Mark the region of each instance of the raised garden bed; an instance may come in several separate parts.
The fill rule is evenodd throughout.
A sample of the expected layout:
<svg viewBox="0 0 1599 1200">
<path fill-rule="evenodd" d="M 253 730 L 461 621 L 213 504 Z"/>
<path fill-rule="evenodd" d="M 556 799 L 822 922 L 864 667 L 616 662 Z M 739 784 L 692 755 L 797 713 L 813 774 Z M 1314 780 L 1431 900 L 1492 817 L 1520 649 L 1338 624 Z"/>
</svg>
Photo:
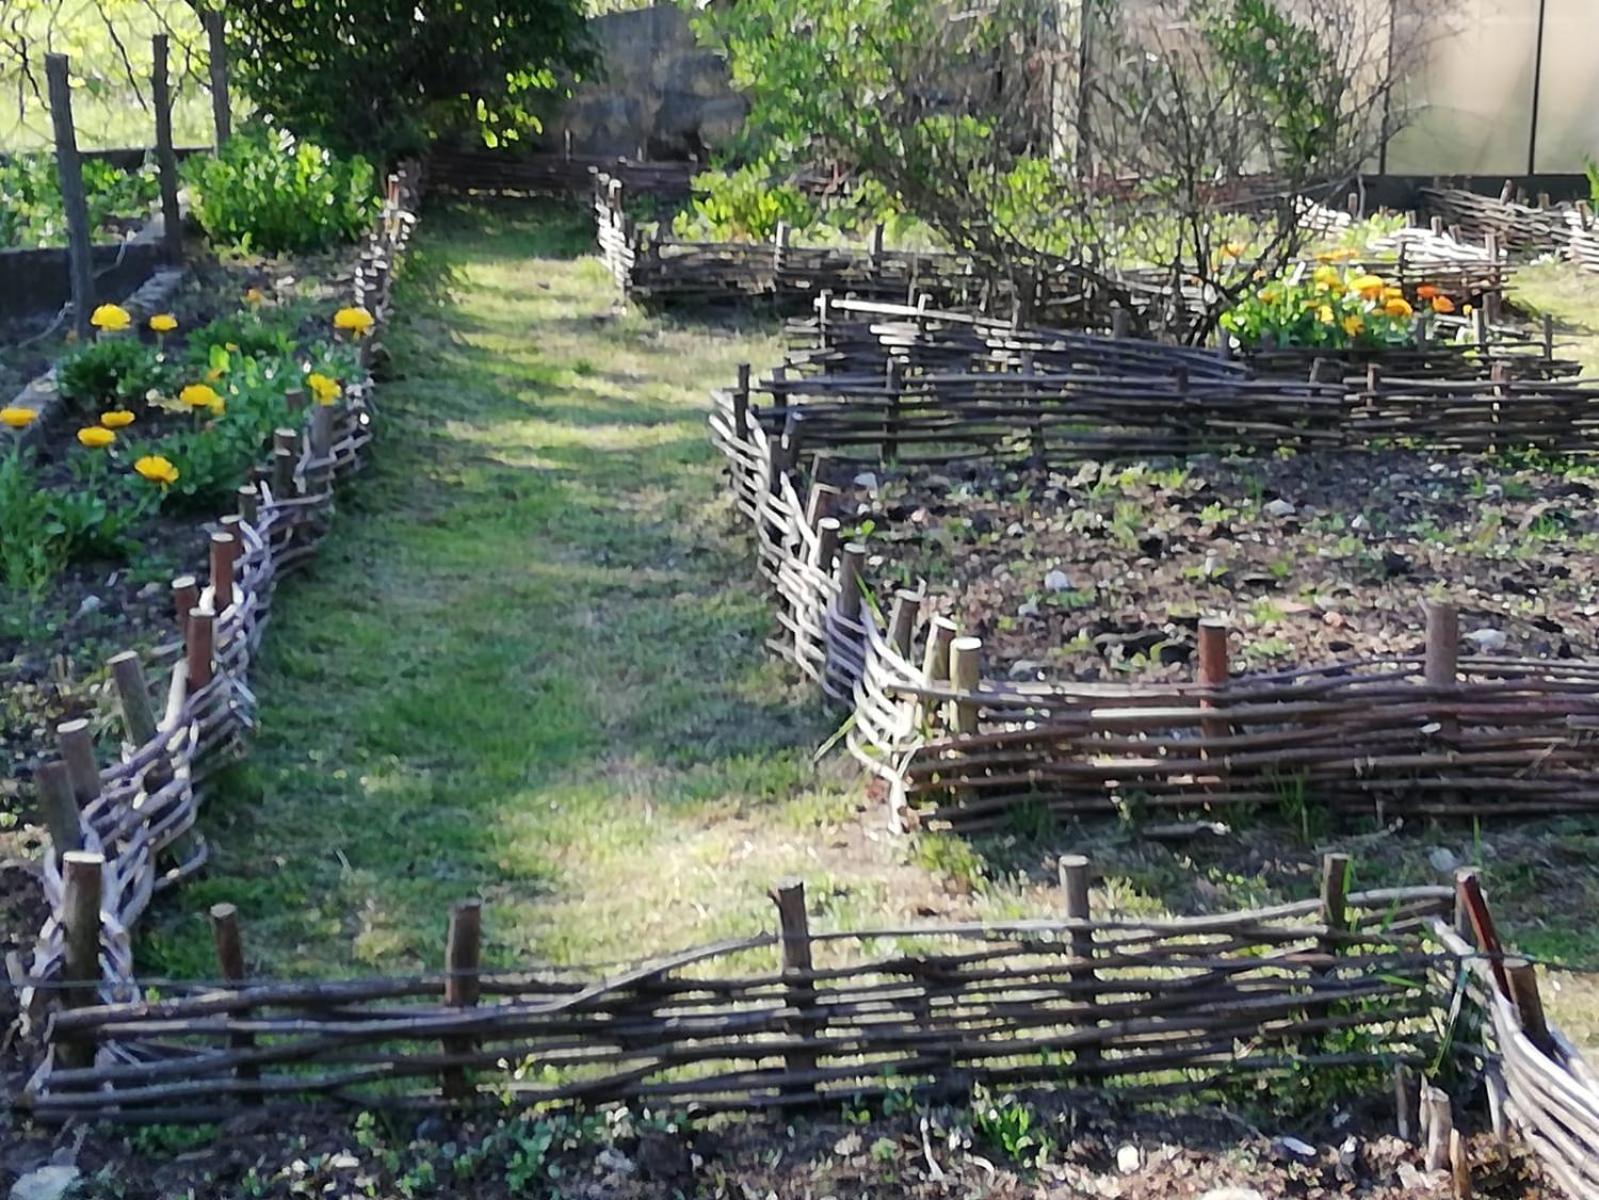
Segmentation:
<svg viewBox="0 0 1599 1200">
<path fill-rule="evenodd" d="M 275 581 L 310 555 L 330 524 L 335 483 L 357 468 L 371 435 L 371 341 L 361 336 L 385 319 L 392 260 L 408 234 L 418 178 L 412 167 L 391 178 L 389 201 L 340 286 L 345 305 L 332 320 L 343 339 L 338 357 L 349 369 L 341 382 L 312 372 L 299 360 L 292 334 L 248 314 L 206 356 L 211 374 L 182 388 L 178 433 L 145 447 L 171 454 L 91 463 L 87 480 L 108 487 L 117 467 L 128 467 L 165 500 L 178 496 L 187 470 L 192 481 L 216 467 L 216 485 L 234 464 L 214 442 L 230 416 L 247 418 L 237 427 L 238 474 L 226 481 L 228 515 L 202 530 L 208 570 L 171 579 L 166 606 L 176 608 L 177 641 L 125 651 L 109 664 L 108 698 L 115 697 L 116 760 L 102 770 L 93 726 L 81 719 L 56 729 L 60 760 L 39 766 L 34 779 L 51 838 L 43 853 L 43 889 L 49 912 L 29 967 L 31 985 L 21 1002 L 24 1012 L 37 1017 L 47 997 L 70 1007 L 134 991 L 131 930 L 155 893 L 186 878 L 206 860 L 205 843 L 190 832 L 208 779 L 250 729 L 254 704 L 248 673 L 268 620 Z M 84 448 L 111 455 L 128 431 L 148 422 L 159 436 L 166 415 L 135 411 L 138 395 L 111 410 L 133 416 L 81 428 L 110 430 L 116 437 L 71 435 Z M 66 938 L 85 906 L 105 918 L 84 942 Z M 151 695 L 147 671 L 167 674 L 163 703 Z M 291 348 L 246 352 L 253 338 L 278 344 L 286 337 Z M 50 420 L 27 424 L 49 442 Z M 190 496 L 204 509 L 214 498 L 201 488 Z M 58 995 L 54 985 L 64 975 L 78 985 Z M 262 438 L 254 437 L 253 417 L 268 418 Z M 167 532 L 157 523 L 145 529 L 153 537 Z"/>
<path fill-rule="evenodd" d="M 820 480 L 842 491 L 836 509 L 846 539 L 866 546 L 870 576 L 881 589 L 927 585 L 926 610 L 951 616 L 962 631 L 982 638 L 990 670 L 1012 679 L 1182 680 L 1192 678 L 1200 617 L 1224 616 L 1236 632 L 1234 653 L 1242 670 L 1276 670 L 1348 659 L 1418 656 L 1424 649 L 1421 601 L 1446 595 L 1459 600 L 1463 635 L 1482 653 L 1516 659 L 1599 658 L 1587 564 L 1599 548 L 1599 466 L 1518 465 L 1501 459 L 1390 449 L 1138 463 L 1088 463 L 1074 471 L 974 463 L 866 471 L 825 461 Z"/>
</svg>

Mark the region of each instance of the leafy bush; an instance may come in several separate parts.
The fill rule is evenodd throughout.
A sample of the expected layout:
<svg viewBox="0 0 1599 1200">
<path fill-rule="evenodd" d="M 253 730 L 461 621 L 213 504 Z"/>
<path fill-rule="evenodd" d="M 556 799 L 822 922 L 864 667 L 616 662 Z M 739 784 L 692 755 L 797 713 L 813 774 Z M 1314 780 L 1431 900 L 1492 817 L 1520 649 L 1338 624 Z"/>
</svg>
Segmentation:
<svg viewBox="0 0 1599 1200">
<path fill-rule="evenodd" d="M 137 480 L 111 476 L 106 469 L 106 452 L 86 449 L 73 458 L 73 482 L 66 488 L 45 488 L 31 455 L 16 449 L 0 457 L 0 581 L 6 592 L 37 598 L 60 571 L 74 560 L 100 558 L 125 559 L 133 549 L 132 528 L 153 510 L 160 496 Z"/>
<path fill-rule="evenodd" d="M 156 350 L 129 338 L 103 338 L 79 349 L 62 360 L 57 369 L 58 392 L 74 412 L 88 413 L 107 407 L 126 407 L 137 411 L 144 407 L 148 393 L 163 390 L 168 379 L 166 365 Z"/>
<path fill-rule="evenodd" d="M 40 247 L 66 243 L 65 215 L 56 165 L 52 155 L 35 153 L 16 155 L 0 163 L 0 247 Z M 92 230 L 100 231 L 116 220 L 130 220 L 149 215 L 159 192 L 156 170 L 149 163 L 129 173 L 103 160 L 84 160 L 82 170 L 89 221 Z"/>
<path fill-rule="evenodd" d="M 422 151 L 438 135 L 474 126 L 488 145 L 516 138 L 521 128 L 537 128 L 537 119 L 527 106 L 560 90 L 557 74 L 584 70 L 593 61 L 582 0 L 460 0 L 416 6 L 379 0 L 228 0 L 226 8 L 230 57 L 243 93 L 279 124 L 342 152 L 364 151 L 387 157 Z"/>
<path fill-rule="evenodd" d="M 293 330 L 297 322 L 294 314 L 277 311 L 269 318 L 258 311 L 224 315 L 194 330 L 188 335 L 186 353 L 188 359 L 209 369 L 214 349 L 229 350 L 245 357 L 257 358 L 267 356 L 287 357 L 293 355 L 296 344 Z"/>
<path fill-rule="evenodd" d="M 1220 317 L 1221 327 L 1236 336 L 1245 346 L 1273 345 L 1337 349 L 1407 345 L 1412 339 L 1415 311 L 1399 287 L 1377 276 L 1340 268 L 1327 261 L 1313 268 L 1303 263 L 1244 298 Z M 1418 297 L 1439 313 L 1454 310 L 1453 302 L 1433 288 L 1418 289 Z"/>
<path fill-rule="evenodd" d="M 194 193 L 193 213 L 212 243 L 268 254 L 312 252 L 354 240 L 364 232 L 377 209 L 373 166 L 359 154 L 343 159 L 310 142 L 296 139 L 288 133 L 257 126 L 233 136 L 218 156 L 190 158 L 185 166 L 185 178 Z"/>
<path fill-rule="evenodd" d="M 712 171 L 699 174 L 692 180 L 695 193 L 690 209 L 678 215 L 673 230 L 681 237 L 703 236 L 716 241 L 754 240 L 772 240 L 780 223 L 797 230 L 807 230 L 817 219 L 818 207 L 791 182 L 771 179 L 762 164 L 750 164 L 732 172 Z"/>
</svg>

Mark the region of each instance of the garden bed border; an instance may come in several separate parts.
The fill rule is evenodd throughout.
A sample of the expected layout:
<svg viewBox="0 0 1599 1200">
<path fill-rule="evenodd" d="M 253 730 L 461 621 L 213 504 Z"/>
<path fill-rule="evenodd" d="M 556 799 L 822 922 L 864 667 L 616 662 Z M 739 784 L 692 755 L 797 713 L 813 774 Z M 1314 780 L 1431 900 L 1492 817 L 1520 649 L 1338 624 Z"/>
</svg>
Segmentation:
<svg viewBox="0 0 1599 1200">
<path fill-rule="evenodd" d="M 336 483 L 361 466 L 362 453 L 372 437 L 371 340 L 361 345 L 362 378 L 349 382 L 338 404 L 313 406 L 304 433 L 279 430 L 266 464 L 239 491 L 239 513 L 222 518 L 210 538 L 210 581 L 203 589 L 192 575 L 172 581 L 182 638 L 145 659 L 128 651 L 108 663 L 126 730 L 119 761 L 100 767 L 85 722 L 70 722 L 57 730 L 61 761 L 42 765 L 36 779 L 51 838 L 43 858 L 43 885 L 49 913 L 26 973 L 15 959 L 7 965 L 22 990 L 20 1006 L 26 1018 L 36 1017 L 48 997 L 70 1008 L 137 996 L 131 932 L 152 897 L 197 871 L 207 858 L 204 843 L 192 831 L 206 779 L 252 729 L 255 698 L 247 678 L 266 626 L 276 579 L 310 556 L 329 526 Z M 408 161 L 389 178 L 386 202 L 358 254 L 352 304 L 370 310 L 379 331 L 387 321 L 393 265 L 413 231 L 422 181 L 419 165 Z M 153 701 L 145 676 L 145 665 L 160 666 L 172 662 L 163 706 Z M 93 938 L 73 940 L 87 913 L 99 914 Z M 156 858 L 171 848 L 181 859 L 165 870 Z"/>
</svg>

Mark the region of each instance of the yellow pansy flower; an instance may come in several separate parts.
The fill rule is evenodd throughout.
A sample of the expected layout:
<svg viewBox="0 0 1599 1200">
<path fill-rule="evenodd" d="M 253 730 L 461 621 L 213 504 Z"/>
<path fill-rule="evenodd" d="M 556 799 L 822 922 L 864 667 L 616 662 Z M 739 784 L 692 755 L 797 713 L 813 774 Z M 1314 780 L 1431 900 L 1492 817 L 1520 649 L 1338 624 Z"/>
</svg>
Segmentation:
<svg viewBox="0 0 1599 1200">
<path fill-rule="evenodd" d="M 1335 316 L 1332 308 L 1327 305 L 1321 305 L 1317 312 L 1317 317 L 1320 322 L 1329 324 L 1333 323 Z"/>
<path fill-rule="evenodd" d="M 117 429 L 125 427 L 135 420 L 134 413 L 123 410 L 114 410 L 101 414 L 99 419 L 101 425 L 109 429 Z"/>
<path fill-rule="evenodd" d="M 1384 305 L 1384 312 L 1391 317 L 1400 318 L 1410 318 L 1413 314 L 1412 306 L 1402 297 L 1388 298 Z"/>
<path fill-rule="evenodd" d="M 80 428 L 76 436 L 79 443 L 90 448 L 105 448 L 116 442 L 116 434 L 110 429 L 97 425 Z"/>
<path fill-rule="evenodd" d="M 1359 315 L 1349 315 L 1342 320 L 1342 327 L 1346 335 L 1350 337 L 1357 337 L 1364 329 L 1364 321 Z"/>
<path fill-rule="evenodd" d="M 164 334 L 174 331 L 178 325 L 176 318 L 171 313 L 163 313 L 152 316 L 148 323 L 150 328 L 157 333 Z"/>
<path fill-rule="evenodd" d="M 0 424 L 13 429 L 19 429 L 24 428 L 33 422 L 38 416 L 37 411 L 15 406 L 8 406 L 0 409 Z"/>
</svg>

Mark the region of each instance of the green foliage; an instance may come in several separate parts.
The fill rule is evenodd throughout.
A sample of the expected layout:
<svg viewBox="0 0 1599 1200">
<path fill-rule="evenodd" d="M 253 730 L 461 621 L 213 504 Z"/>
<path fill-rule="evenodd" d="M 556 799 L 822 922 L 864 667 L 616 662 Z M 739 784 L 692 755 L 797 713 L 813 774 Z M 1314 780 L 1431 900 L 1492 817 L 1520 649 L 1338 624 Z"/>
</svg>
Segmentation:
<svg viewBox="0 0 1599 1200">
<path fill-rule="evenodd" d="M 209 371 L 215 364 L 215 351 L 251 358 L 269 356 L 292 357 L 296 348 L 295 328 L 298 324 L 298 314 L 291 310 L 275 309 L 268 313 L 258 309 L 220 316 L 187 334 L 185 359 Z"/>
<path fill-rule="evenodd" d="M 110 473 L 106 450 L 86 450 L 74 456 L 71 483 L 64 487 L 44 487 L 32 455 L 16 449 L 0 458 L 0 581 L 6 593 L 37 600 L 59 572 L 76 559 L 125 558 L 134 548 L 131 530 L 155 508 L 159 495 L 136 479 Z"/>
<path fill-rule="evenodd" d="M 66 243 L 66 226 L 58 173 L 53 154 L 18 154 L 0 162 L 0 248 L 58 246 Z M 159 192 L 156 171 L 149 163 L 130 173 L 102 160 L 88 159 L 81 164 L 90 228 L 101 232 L 117 220 L 132 220 L 149 215 Z"/>
<path fill-rule="evenodd" d="M 59 394 L 73 412 L 92 416 L 102 408 L 119 407 L 142 410 L 151 391 L 164 391 L 168 383 L 170 370 L 158 351 L 130 337 L 103 337 L 71 353 L 57 365 L 57 385 Z"/>
<path fill-rule="evenodd" d="M 384 158 L 423 151 L 434 137 L 473 128 L 490 147 L 539 125 L 531 106 L 559 90 L 558 73 L 586 69 L 592 61 L 582 4 L 575 0 L 461 0 L 418 7 L 378 0 L 228 0 L 228 47 L 241 90 L 278 124 L 344 153 L 362 151 Z"/>
<path fill-rule="evenodd" d="M 1012 1160 L 1025 1165 L 1038 1165 L 1047 1158 L 1054 1144 L 1047 1130 L 1042 1128 L 1030 1105 L 1009 1093 L 996 1096 L 980 1085 L 973 1090 L 971 1109 L 974 1127 L 978 1135 Z"/>
<path fill-rule="evenodd" d="M 1246 346 L 1272 345 L 1337 349 L 1407 345 L 1413 339 L 1413 310 L 1388 280 L 1341 269 L 1329 263 L 1311 269 L 1302 263 L 1242 298 L 1219 318 L 1222 328 L 1235 335 Z"/>
<path fill-rule="evenodd" d="M 1223 0 L 1209 5 L 1195 3 L 1202 16 L 1203 35 L 1223 65 L 1253 97 L 1280 144 L 1280 151 L 1296 163 L 1316 164 L 1336 150 L 1340 100 L 1350 81 L 1329 61 L 1327 51 L 1314 30 L 1295 21 L 1270 0 Z"/>
<path fill-rule="evenodd" d="M 708 240 L 771 240 L 781 222 L 797 230 L 807 230 L 817 218 L 819 208 L 791 182 L 770 178 L 762 164 L 751 164 L 731 172 L 717 171 L 703 172 L 692 181 L 696 193 L 689 210 L 678 215 L 673 228 L 679 237 L 703 236 Z"/>
<path fill-rule="evenodd" d="M 309 141 L 297 140 L 286 132 L 255 126 L 234 136 L 218 156 L 195 156 L 185 164 L 184 176 L 194 193 L 193 213 L 212 243 L 268 254 L 313 252 L 356 240 L 369 225 L 377 206 L 374 167 L 360 154 L 343 159 Z"/>
</svg>

